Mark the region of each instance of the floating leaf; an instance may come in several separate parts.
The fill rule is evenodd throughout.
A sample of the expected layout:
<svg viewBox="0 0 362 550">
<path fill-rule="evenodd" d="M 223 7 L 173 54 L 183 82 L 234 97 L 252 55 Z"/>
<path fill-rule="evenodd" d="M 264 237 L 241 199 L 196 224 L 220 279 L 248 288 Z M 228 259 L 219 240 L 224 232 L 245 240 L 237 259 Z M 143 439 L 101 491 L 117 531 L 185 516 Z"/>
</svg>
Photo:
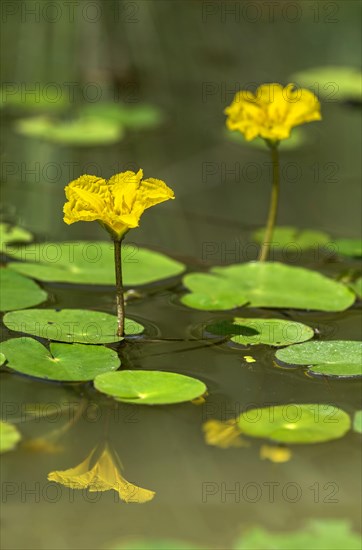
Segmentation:
<svg viewBox="0 0 362 550">
<path fill-rule="evenodd" d="M 200 550 L 200 547 L 189 543 L 172 539 L 151 539 L 131 538 L 127 538 L 114 543 L 109 547 L 108 545 L 109 550 Z"/>
<path fill-rule="evenodd" d="M 17 86 L 12 83 L 10 87 L 6 83 L 0 90 L 0 107 L 5 108 L 12 107 L 26 111 L 35 111 L 33 112 L 60 110 L 68 105 L 67 97 L 69 94 L 69 90 L 60 88 L 57 84 L 53 87 L 51 83 L 23 83 L 22 81 L 21 86 Z"/>
<path fill-rule="evenodd" d="M 125 370 L 114 373 L 108 373 L 97 376 L 94 381 L 95 388 L 103 393 L 113 397 L 118 401 L 140 405 L 161 405 L 181 403 L 187 401 L 191 401 L 204 394 L 207 389 L 204 383 L 197 379 L 187 376 L 169 372 L 136 370 L 136 371 Z"/>
<path fill-rule="evenodd" d="M 6 422 L 0 421 L 0 453 L 6 452 L 14 449 L 21 438 L 21 434 L 19 432 L 16 427 L 11 424 Z"/>
<path fill-rule="evenodd" d="M 354 257 L 362 257 L 362 239 L 338 239 L 334 241 L 337 248 L 338 253 L 345 256 Z"/>
<path fill-rule="evenodd" d="M 193 293 L 184 295 L 181 300 L 184 304 L 197 309 L 229 309 L 247 304 L 252 307 L 288 308 L 328 311 L 343 311 L 353 304 L 355 297 L 354 293 L 343 284 L 328 278 L 317 272 L 276 262 L 251 262 L 223 267 L 214 267 L 210 273 L 187 274 L 183 279 L 183 284 Z"/>
<path fill-rule="evenodd" d="M 114 264 L 114 252 L 112 243 L 99 241 L 97 242 L 75 241 L 69 242 L 34 244 L 28 246 L 23 246 L 11 250 L 11 256 L 22 261 L 14 263 L 10 262 L 8 266 L 20 273 L 42 281 L 53 282 L 60 282 L 97 285 L 115 285 Z M 123 280 L 125 286 L 135 286 L 153 283 L 160 280 L 170 278 L 180 274 L 185 270 L 185 266 L 163 254 L 142 248 L 132 244 L 122 246 L 123 270 Z"/>
<path fill-rule="evenodd" d="M 362 376 L 362 342 L 354 341 L 315 341 L 287 347 L 276 352 L 276 358 L 282 362 L 294 365 L 303 365 L 308 367 L 310 372 L 314 374 L 321 375 L 344 377 Z"/>
<path fill-rule="evenodd" d="M 100 344 L 117 342 L 123 339 L 117 336 L 117 317 L 107 313 L 77 309 L 64 309 L 60 310 L 50 309 L 31 309 L 33 310 L 16 311 L 10 312 L 5 315 L 3 321 L 6 326 L 11 330 L 28 334 L 47 339 L 70 343 Z M 127 336 L 139 334 L 143 331 L 142 325 L 130 319 L 126 319 L 125 326 L 125 332 Z"/>
<path fill-rule="evenodd" d="M 15 126 L 16 131 L 21 134 L 26 136 L 39 138 L 56 143 L 67 145 L 80 146 L 87 146 L 106 145 L 115 143 L 123 137 L 123 130 L 119 123 L 114 121 L 95 117 L 84 117 L 68 121 L 58 121 L 44 117 L 35 117 L 18 120 Z"/>
<path fill-rule="evenodd" d="M 27 243 L 32 241 L 33 237 L 31 233 L 24 229 L 16 226 L 12 226 L 7 223 L 0 223 L 0 251 L 6 253 L 7 246 L 13 243 Z"/>
<path fill-rule="evenodd" d="M 361 433 L 362 435 L 362 410 L 355 412 L 353 423 L 353 430 L 358 433 Z"/>
<path fill-rule="evenodd" d="M 105 102 L 103 103 L 91 104 L 87 105 L 82 108 L 82 114 L 85 115 L 118 122 L 121 125 L 131 129 L 138 129 L 154 127 L 160 124 L 163 118 L 161 111 L 157 107 L 146 104 L 141 104 L 133 105 L 110 103 Z"/>
<path fill-rule="evenodd" d="M 325 66 L 315 67 L 295 73 L 290 77 L 290 81 L 295 83 L 301 87 L 306 87 L 310 89 L 320 97 L 327 101 L 337 101 L 354 100 L 360 102 L 362 91 L 362 72 L 357 68 L 345 66 L 332 66 Z"/>
<path fill-rule="evenodd" d="M 8 367 L 20 373 L 44 379 L 73 382 L 93 380 L 98 375 L 110 371 L 116 370 L 120 365 L 120 361 L 116 352 L 108 348 L 101 346 L 78 344 L 68 344 L 50 343 L 50 351 L 38 341 L 32 338 L 14 338 L 0 344 L 5 353 Z"/>
<path fill-rule="evenodd" d="M 43 302 L 47 299 L 47 293 L 43 290 L 33 281 L 7 268 L 0 268 L 0 285 L 1 289 L 0 296 L 0 311 L 7 311 L 24 308 L 28 308 L 39 304 Z"/>
<path fill-rule="evenodd" d="M 298 444 L 309 443 L 317 443 L 340 438 L 350 429 L 351 423 L 349 415 L 337 407 L 325 404 L 289 404 L 262 408 L 250 409 L 242 413 L 239 417 L 237 423 L 242 435 L 260 438 L 265 438 L 282 443 Z"/>
<path fill-rule="evenodd" d="M 352 283 L 349 283 L 349 287 L 353 289 L 359 298 L 362 298 L 362 276 Z"/>
<path fill-rule="evenodd" d="M 248 302 L 245 291 L 241 289 L 225 278 L 213 274 L 193 273 L 184 276 L 183 283 L 193 293 L 184 295 L 181 299 L 182 303 L 192 308 L 204 310 L 222 310 L 233 309 Z"/>
<path fill-rule="evenodd" d="M 0 352 L 0 366 L 4 364 L 6 359 L 4 354 Z"/>
<path fill-rule="evenodd" d="M 303 550 L 307 549 L 320 550 L 360 550 L 361 546 L 360 538 L 359 534 L 352 531 L 349 521 L 334 518 L 329 520 L 315 520 L 311 521 L 301 530 L 293 531 L 273 532 L 257 526 L 243 532 L 240 538 L 233 546 L 233 550 Z"/>
<path fill-rule="evenodd" d="M 305 250 L 311 248 L 316 248 L 325 245 L 331 241 L 331 239 L 329 235 L 321 231 L 300 229 L 289 226 L 279 227 L 274 229 L 271 247 L 278 249 L 284 249 L 293 253 L 299 250 Z M 261 228 L 253 233 L 253 238 L 256 242 L 261 243 L 263 242 L 265 235 L 265 228 Z"/>
<path fill-rule="evenodd" d="M 226 336 L 231 335 L 231 341 L 239 344 L 248 345 L 265 344 L 273 346 L 282 346 L 305 341 L 313 338 L 314 334 L 313 329 L 301 323 L 288 320 L 251 318 L 241 318 L 235 317 L 232 322 L 228 321 L 221 321 L 212 325 L 207 325 L 206 330 L 215 334 Z"/>
<path fill-rule="evenodd" d="M 279 149 L 282 151 L 294 150 L 304 145 L 307 141 L 306 135 L 304 131 L 298 128 L 294 128 L 292 131 L 289 139 L 282 140 L 279 145 Z M 266 152 L 269 150 L 263 138 L 258 138 L 248 141 L 244 138 L 243 134 L 237 131 L 228 131 L 224 133 L 228 139 L 240 145 L 264 150 Z"/>
</svg>

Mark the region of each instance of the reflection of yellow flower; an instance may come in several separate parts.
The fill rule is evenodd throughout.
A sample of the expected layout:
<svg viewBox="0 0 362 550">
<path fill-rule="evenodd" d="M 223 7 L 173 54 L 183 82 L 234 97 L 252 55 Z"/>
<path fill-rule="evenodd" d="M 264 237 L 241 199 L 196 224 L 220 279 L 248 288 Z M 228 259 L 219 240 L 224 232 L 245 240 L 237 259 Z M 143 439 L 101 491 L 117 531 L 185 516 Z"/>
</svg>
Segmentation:
<svg viewBox="0 0 362 550">
<path fill-rule="evenodd" d="M 244 134 L 245 138 L 249 141 L 259 136 L 273 142 L 289 138 L 292 127 L 311 121 L 321 120 L 320 104 L 316 96 L 310 91 L 306 89 L 295 89 L 294 84 L 289 84 L 285 87 L 276 83 L 260 85 L 255 94 L 246 90 L 241 90 L 236 94 L 232 103 L 224 111 L 228 117 L 226 123 L 229 130 L 237 130 Z"/>
<path fill-rule="evenodd" d="M 97 454 L 97 446 L 83 462 L 74 468 L 62 471 L 56 471 L 48 473 L 48 480 L 57 482 L 73 489 L 87 489 L 91 492 L 101 492 L 113 489 L 118 492 L 121 499 L 126 502 L 143 503 L 153 499 L 155 494 L 153 491 L 141 488 L 129 482 L 122 477 L 120 473 L 119 468 L 115 461 L 116 456 L 107 444 L 102 451 L 99 457 L 94 461 L 94 455 Z"/>
<path fill-rule="evenodd" d="M 66 186 L 65 191 L 68 201 L 64 206 L 64 222 L 70 224 L 80 221 L 99 221 L 115 237 L 119 239 L 131 228 L 137 227 L 141 216 L 146 209 L 167 200 L 174 198 L 174 193 L 163 181 L 152 178 L 142 180 L 143 173 L 141 169 L 137 173 L 128 171 L 114 175 L 108 180 L 95 176 L 83 175 Z"/>
<path fill-rule="evenodd" d="M 24 442 L 22 446 L 28 451 L 45 453 L 54 454 L 62 452 L 65 449 L 60 445 L 50 439 L 48 439 L 45 437 L 40 437 L 38 438 L 30 439 Z"/>
<path fill-rule="evenodd" d="M 203 425 L 203 431 L 205 435 L 205 440 L 208 445 L 218 446 L 222 448 L 249 446 L 247 442 L 240 437 L 241 433 L 236 423 L 236 420 L 232 419 L 227 421 L 211 420 L 206 421 Z"/>
<path fill-rule="evenodd" d="M 263 445 L 260 449 L 260 459 L 267 459 L 275 463 L 283 463 L 289 461 L 292 455 L 292 451 L 289 448 L 281 446 L 275 446 Z"/>
</svg>

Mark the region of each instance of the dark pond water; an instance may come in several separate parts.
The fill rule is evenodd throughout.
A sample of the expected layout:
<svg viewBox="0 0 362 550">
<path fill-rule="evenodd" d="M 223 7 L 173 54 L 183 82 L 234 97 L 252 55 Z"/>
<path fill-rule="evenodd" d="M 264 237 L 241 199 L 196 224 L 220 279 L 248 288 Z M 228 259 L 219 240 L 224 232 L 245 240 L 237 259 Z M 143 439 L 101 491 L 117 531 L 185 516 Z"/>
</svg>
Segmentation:
<svg viewBox="0 0 362 550">
<path fill-rule="evenodd" d="M 68 405 L 83 399 L 85 409 L 79 420 L 62 437 L 63 454 L 33 453 L 23 447 L 2 457 L 3 496 L 2 513 L 3 547 L 7 549 L 78 549 L 105 548 L 114 540 L 129 536 L 177 538 L 200 544 L 204 548 L 229 548 L 241 528 L 256 523 L 274 530 L 301 528 L 309 518 L 347 518 L 359 530 L 361 485 L 360 436 L 352 431 L 342 439 L 322 444 L 293 446 L 293 458 L 282 465 L 259 459 L 260 441 L 256 439 L 250 447 L 225 450 L 205 445 L 201 424 L 209 418 L 228 419 L 250 405 L 301 403 L 331 403 L 351 413 L 362 408 L 360 382 L 307 377 L 303 369 L 282 369 L 273 364 L 274 350 L 263 345 L 241 350 L 202 338 L 205 322 L 229 315 L 188 309 L 178 301 L 183 289 L 179 278 L 145 290 L 141 298 L 128 301 L 126 314 L 147 326 L 144 339 L 124 342 L 119 348 L 123 363 L 128 368 L 172 371 L 197 377 L 208 385 L 207 403 L 159 407 L 117 406 L 109 415 L 107 401 L 93 390 L 91 384 L 69 385 L 42 382 L 8 372 L 1 373 L 1 389 L 9 421 L 17 421 L 26 437 L 36 437 L 63 426 L 71 412 Z M 14 115 L 3 115 L 2 194 L 5 218 L 31 230 L 39 240 L 105 239 L 95 224 L 63 224 L 64 184 L 86 171 L 106 177 L 131 165 L 142 167 L 146 175 L 162 179 L 175 190 L 176 200 L 149 211 L 127 241 L 164 252 L 186 263 L 190 270 L 255 259 L 255 249 L 249 247 L 251 231 L 264 223 L 269 196 L 268 157 L 263 151 L 236 145 L 224 136 L 222 111 L 233 95 L 222 92 L 250 82 L 284 81 L 296 70 L 327 63 L 358 64 L 357 2 L 338 2 L 337 23 L 312 22 L 313 7 L 324 2 L 301 2 L 302 18 L 293 25 L 283 18 L 275 22 L 225 21 L 215 17 L 203 20 L 204 2 L 138 2 L 140 22 L 133 37 L 128 24 L 126 38 L 112 37 L 114 52 L 123 47 L 135 64 L 139 97 L 162 107 L 167 121 L 157 130 L 130 133 L 116 146 L 71 148 L 19 136 L 13 130 Z M 323 104 L 323 121 L 306 128 L 308 140 L 302 148 L 282 154 L 283 177 L 279 220 L 281 224 L 325 230 L 335 237 L 358 237 L 360 233 L 360 109 L 329 101 Z M 78 465 L 107 431 L 122 461 L 127 479 L 157 492 L 154 501 L 143 505 L 115 503 L 114 493 L 93 494 L 54 486 L 47 481 L 47 472 Z M 16 52 L 23 76 L 6 64 L 4 80 L 33 81 L 27 67 L 41 54 L 36 79 L 57 81 L 56 60 L 59 56 L 60 82 L 70 77 L 70 53 L 61 55 L 55 32 L 44 22 L 23 27 Z M 73 307 L 115 312 L 112 288 L 43 284 L 50 298 L 42 307 Z M 285 312 L 290 316 L 319 330 L 321 339 L 361 339 L 361 310 L 357 304 L 345 313 Z M 280 253 L 277 258 L 337 276 L 359 265 L 354 261 L 344 261 L 313 252 L 293 257 Z M 24 403 L 49 402 L 66 408 L 64 415 L 21 423 Z M 92 34 L 91 53 L 104 46 L 98 35 Z M 265 311 L 239 308 L 237 315 L 264 315 Z M 84 79 L 99 67 L 84 60 Z M 53 50 L 47 54 L 40 49 L 49 36 Z M 214 94 L 205 96 L 205 82 L 216 85 Z M 253 355 L 257 362 L 246 365 L 242 355 Z M 82 33 L 97 33 L 83 22 Z M 25 51 L 30 41 L 27 31 L 34 39 L 33 50 Z M 136 43 L 145 31 L 138 58 Z M 3 329 L 3 340 L 15 334 Z M 299 177 L 290 176 L 295 167 Z M 268 311 L 279 317 L 285 313 Z"/>
</svg>

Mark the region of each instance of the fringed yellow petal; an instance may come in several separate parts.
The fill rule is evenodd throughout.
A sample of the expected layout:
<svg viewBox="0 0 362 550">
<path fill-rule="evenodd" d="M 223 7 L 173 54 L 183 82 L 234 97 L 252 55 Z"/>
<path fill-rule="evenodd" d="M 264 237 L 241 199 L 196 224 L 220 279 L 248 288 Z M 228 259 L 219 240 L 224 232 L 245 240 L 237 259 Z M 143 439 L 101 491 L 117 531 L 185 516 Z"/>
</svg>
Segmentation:
<svg viewBox="0 0 362 550">
<path fill-rule="evenodd" d="M 142 180 L 143 172 L 141 168 L 137 173 L 128 171 L 114 175 L 107 181 L 96 176 L 84 175 L 70 183 L 65 189 L 68 201 L 63 207 L 65 223 L 70 224 L 80 221 L 99 221 L 110 232 L 118 238 L 122 237 L 129 229 L 137 227 L 140 219 L 145 209 L 170 199 L 174 199 L 174 193 L 163 181 L 151 178 L 146 180 Z"/>
<path fill-rule="evenodd" d="M 284 87 L 278 83 L 262 84 L 256 91 L 255 95 L 247 90 L 241 90 L 235 96 L 233 101 L 224 111 L 227 116 L 226 126 L 231 130 L 237 130 L 244 134 L 246 140 L 251 140 L 259 136 L 267 140 L 278 141 L 288 138 L 293 127 L 312 121 L 321 120 L 320 104 L 317 98 L 311 91 L 304 89 L 296 89 L 293 83 Z"/>
<path fill-rule="evenodd" d="M 205 440 L 208 445 L 216 446 L 221 448 L 238 447 L 248 446 L 247 442 L 241 438 L 241 433 L 236 423 L 236 420 L 221 421 L 215 420 L 208 420 L 203 425 L 203 431 L 205 436 Z"/>
<path fill-rule="evenodd" d="M 275 463 L 283 463 L 289 461 L 292 455 L 292 451 L 288 447 L 263 445 L 260 449 L 260 458 L 269 460 Z"/>
</svg>

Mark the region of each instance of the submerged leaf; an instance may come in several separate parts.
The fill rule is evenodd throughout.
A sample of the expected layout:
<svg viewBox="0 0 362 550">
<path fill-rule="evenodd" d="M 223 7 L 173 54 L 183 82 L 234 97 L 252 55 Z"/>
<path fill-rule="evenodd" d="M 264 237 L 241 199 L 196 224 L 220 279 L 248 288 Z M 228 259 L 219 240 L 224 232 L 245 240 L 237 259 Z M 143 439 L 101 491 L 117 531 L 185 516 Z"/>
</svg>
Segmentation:
<svg viewBox="0 0 362 550">
<path fill-rule="evenodd" d="M 314 374 L 321 375 L 343 377 L 349 377 L 362 376 L 362 342 L 354 341 L 344 341 L 316 341 L 299 344 L 287 347 L 276 352 L 276 358 L 280 361 L 290 364 L 307 366 L 310 372 Z"/>
<path fill-rule="evenodd" d="M 362 410 L 355 412 L 353 423 L 353 430 L 358 433 L 361 433 L 362 435 Z"/>
<path fill-rule="evenodd" d="M 342 255 L 352 257 L 362 257 L 362 239 L 338 239 L 334 241 L 337 248 L 337 252 Z"/>
<path fill-rule="evenodd" d="M 0 421 L 0 453 L 6 452 L 14 449 L 21 438 L 21 435 L 17 428 L 11 424 L 7 422 Z"/>
<path fill-rule="evenodd" d="M 295 227 L 286 226 L 284 227 L 276 227 L 274 230 L 271 246 L 272 248 L 283 249 L 295 254 L 296 251 L 319 247 L 325 245 L 331 241 L 331 239 L 329 235 L 321 231 L 303 229 L 299 229 Z M 256 242 L 261 243 L 263 242 L 265 235 L 265 228 L 260 228 L 252 234 Z"/>
<path fill-rule="evenodd" d="M 114 121 L 95 117 L 82 117 L 69 121 L 61 121 L 43 117 L 19 119 L 15 125 L 16 132 L 26 136 L 39 138 L 56 143 L 75 146 L 85 146 L 106 145 L 118 142 L 123 136 L 123 130 L 119 123 Z"/>
<path fill-rule="evenodd" d="M 346 412 L 331 405 L 318 404 L 288 404 L 247 410 L 240 415 L 237 421 L 238 426 L 242 434 L 252 437 L 265 438 L 281 443 L 300 444 L 318 443 L 340 438 L 350 429 L 351 423 L 350 417 Z"/>
<path fill-rule="evenodd" d="M 362 74 L 359 68 L 345 66 L 329 65 L 326 66 L 314 67 L 295 73 L 290 77 L 292 82 L 294 82 L 299 86 L 305 86 L 309 88 L 320 97 L 328 101 L 355 100 L 361 103 L 362 89 Z"/>
<path fill-rule="evenodd" d="M 162 405 L 180 403 L 187 401 L 191 401 L 204 394 L 207 389 L 204 383 L 197 379 L 187 376 L 175 373 L 156 371 L 145 371 L 137 370 L 135 371 L 126 370 L 113 373 L 108 373 L 97 376 L 93 382 L 97 390 L 110 396 L 122 402 L 140 405 Z"/>
<path fill-rule="evenodd" d="M 120 365 L 120 361 L 116 352 L 106 347 L 80 344 L 68 344 L 50 343 L 50 351 L 34 338 L 13 338 L 0 344 L 5 353 L 8 367 L 20 373 L 44 379 L 73 382 L 93 380 L 96 376 L 105 372 L 116 370 Z"/>
<path fill-rule="evenodd" d="M 246 345 L 251 345 L 264 344 L 274 346 L 282 346 L 305 341 L 313 338 L 314 334 L 313 329 L 304 324 L 288 320 L 274 319 L 248 318 L 243 318 L 236 317 L 231 322 L 225 321 L 206 326 L 206 330 L 215 334 L 226 336 L 230 335 L 232 341 L 239 344 Z"/>
</svg>

